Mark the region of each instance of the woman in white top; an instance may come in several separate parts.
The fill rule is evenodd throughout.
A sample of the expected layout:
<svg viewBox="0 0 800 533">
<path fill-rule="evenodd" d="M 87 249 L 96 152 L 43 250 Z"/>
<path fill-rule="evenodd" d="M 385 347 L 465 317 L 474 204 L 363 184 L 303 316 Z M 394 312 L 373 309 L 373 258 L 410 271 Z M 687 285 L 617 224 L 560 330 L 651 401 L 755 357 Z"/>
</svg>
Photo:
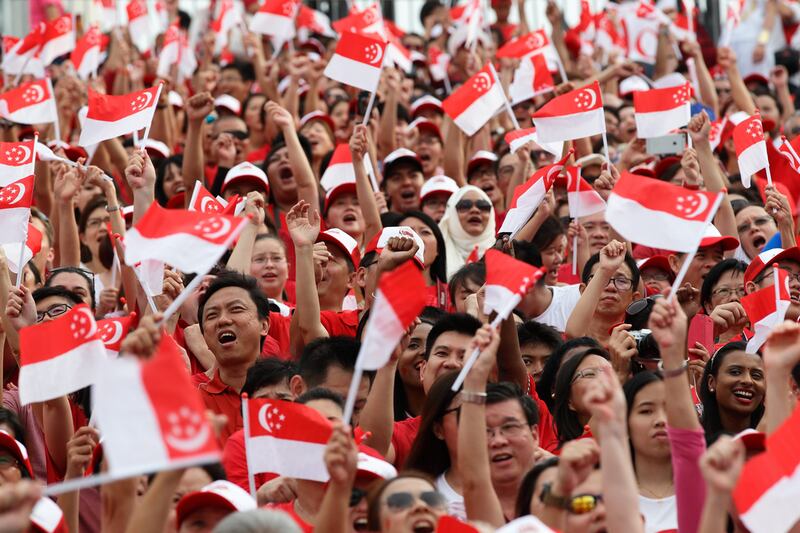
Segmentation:
<svg viewBox="0 0 800 533">
<path fill-rule="evenodd" d="M 495 215 L 493 206 L 488 196 L 480 188 L 468 185 L 461 188 L 449 197 L 445 213 L 439 224 L 445 243 L 447 270 L 448 278 L 465 264 L 470 255 L 474 253 L 479 259 L 495 242 Z"/>
</svg>

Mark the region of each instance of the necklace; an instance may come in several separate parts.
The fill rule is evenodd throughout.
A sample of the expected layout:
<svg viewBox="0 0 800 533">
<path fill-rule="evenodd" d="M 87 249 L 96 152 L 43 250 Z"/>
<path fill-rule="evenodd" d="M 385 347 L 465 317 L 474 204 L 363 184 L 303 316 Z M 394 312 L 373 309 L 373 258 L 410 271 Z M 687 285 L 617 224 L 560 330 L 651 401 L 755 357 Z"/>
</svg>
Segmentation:
<svg viewBox="0 0 800 533">
<path fill-rule="evenodd" d="M 669 484 L 669 486 L 665 487 L 659 487 L 660 490 L 656 491 L 646 487 L 642 485 L 639 486 L 639 491 L 641 495 L 657 500 L 663 499 L 668 497 L 674 495 L 674 488 L 673 484 Z"/>
</svg>

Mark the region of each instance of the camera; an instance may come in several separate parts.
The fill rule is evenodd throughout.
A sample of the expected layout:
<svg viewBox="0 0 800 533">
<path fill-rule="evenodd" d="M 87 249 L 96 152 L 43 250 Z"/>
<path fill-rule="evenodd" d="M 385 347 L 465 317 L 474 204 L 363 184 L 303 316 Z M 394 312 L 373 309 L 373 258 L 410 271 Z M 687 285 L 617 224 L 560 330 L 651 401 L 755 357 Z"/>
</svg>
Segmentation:
<svg viewBox="0 0 800 533">
<path fill-rule="evenodd" d="M 660 351 L 658 345 L 649 329 L 639 329 L 641 330 L 630 331 L 628 332 L 635 341 L 639 359 L 660 359 Z"/>
</svg>

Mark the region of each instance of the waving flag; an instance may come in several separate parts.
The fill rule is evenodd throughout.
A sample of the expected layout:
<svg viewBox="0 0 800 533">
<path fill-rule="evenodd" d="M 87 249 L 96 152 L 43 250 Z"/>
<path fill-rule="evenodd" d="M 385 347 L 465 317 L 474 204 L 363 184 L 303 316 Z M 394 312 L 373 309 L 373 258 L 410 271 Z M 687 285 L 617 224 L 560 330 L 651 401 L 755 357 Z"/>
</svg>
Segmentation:
<svg viewBox="0 0 800 533">
<path fill-rule="evenodd" d="M 6 257 L 8 268 L 13 273 L 19 273 L 20 269 L 19 259 L 21 253 L 23 259 L 22 263 L 23 267 L 35 255 L 41 250 L 42 234 L 34 225 L 28 223 L 25 243 L 19 242 L 1 244 Z"/>
<path fill-rule="evenodd" d="M 737 124 L 733 131 L 733 136 L 739 167 L 741 179 L 745 187 L 750 187 L 751 177 L 759 171 L 769 167 L 769 162 L 763 128 L 760 115 L 756 114 Z"/>
<path fill-rule="evenodd" d="M 119 22 L 119 17 L 116 2 L 116 0 L 94 0 L 95 8 L 97 14 L 102 28 L 107 31 L 114 28 Z"/>
<path fill-rule="evenodd" d="M 542 93 L 553 91 L 555 88 L 555 83 L 543 54 L 536 54 L 521 60 L 520 65 L 515 71 L 513 81 L 509 88 L 509 93 L 512 105 L 528 100 Z"/>
<path fill-rule="evenodd" d="M 128 19 L 128 29 L 134 44 L 140 52 L 147 52 L 152 46 L 153 35 L 150 30 L 150 19 L 148 13 L 147 4 L 146 0 L 130 0 L 126 7 Z"/>
<path fill-rule="evenodd" d="M 0 189 L 0 244 L 26 242 L 26 235 L 33 197 L 34 176 L 30 175 L 1 188 Z"/>
<path fill-rule="evenodd" d="M 600 195 L 596 192 L 594 188 L 581 177 L 580 166 L 570 166 L 566 168 L 567 182 L 567 193 L 570 218 L 575 219 L 588 216 L 606 210 L 606 204 Z"/>
<path fill-rule="evenodd" d="M 75 48 L 76 42 L 75 32 L 73 26 L 71 15 L 67 14 L 46 23 L 40 55 L 44 65 L 49 65 L 53 60 L 70 52 Z"/>
<path fill-rule="evenodd" d="M 543 28 L 513 39 L 497 50 L 496 56 L 499 58 L 523 58 L 542 51 L 551 45 L 549 38 Z"/>
<path fill-rule="evenodd" d="M 55 99 L 49 78 L 25 83 L 0 95 L 0 117 L 19 124 L 38 124 L 54 122 L 58 119 Z"/>
<path fill-rule="evenodd" d="M 781 136 L 781 145 L 777 149 L 781 155 L 783 155 L 786 159 L 791 167 L 796 171 L 794 172 L 800 172 L 800 157 L 792 145 L 785 136 Z"/>
<path fill-rule="evenodd" d="M 12 183 L 34 174 L 35 152 L 35 141 L 31 139 L 26 141 L 18 142 L 0 142 L 0 187 L 4 187 Z"/>
<path fill-rule="evenodd" d="M 248 222 L 246 218 L 237 218 L 223 215 L 165 209 L 154 202 L 142 217 L 125 236 L 126 252 L 124 258 L 129 266 L 148 259 L 160 260 L 186 272 L 205 273 L 210 269 L 228 248 Z"/>
<path fill-rule="evenodd" d="M 786 271 L 779 268 L 773 270 L 774 284 L 742 297 L 741 302 L 751 323 L 754 334 L 747 344 L 747 352 L 756 353 L 766 341 L 772 329 L 784 320 L 785 314 L 791 304 L 791 299 L 789 287 L 789 277 Z"/>
<path fill-rule="evenodd" d="M 443 82 L 448 79 L 448 70 L 450 62 L 450 56 L 432 44 L 428 50 L 428 66 L 432 79 L 437 82 Z"/>
<path fill-rule="evenodd" d="M 8 36 L 3 36 L 3 59 L 1 65 L 4 73 L 16 75 L 25 74 L 30 74 L 37 78 L 45 77 L 44 64 L 39 56 L 43 44 L 45 23 L 41 23 L 33 28 L 24 38 L 17 40 Z"/>
<path fill-rule="evenodd" d="M 656 248 L 681 252 L 693 252 L 716 211 L 724 193 L 694 191 L 662 181 L 623 172 L 610 194 L 605 214 L 606 220 L 622 237 L 633 242 Z"/>
<path fill-rule="evenodd" d="M 491 65 L 487 65 L 474 75 L 442 102 L 442 106 L 444 110 L 467 136 L 472 136 L 491 119 L 498 110 L 504 105 L 505 97 L 502 86 L 492 72 Z"/>
<path fill-rule="evenodd" d="M 215 34 L 215 46 L 214 48 L 215 54 L 221 54 L 223 49 L 227 47 L 229 39 L 229 31 L 241 23 L 241 14 L 234 4 L 233 0 L 224 0 L 218 4 L 219 9 L 217 18 L 212 21 L 210 28 Z"/>
<path fill-rule="evenodd" d="M 380 5 L 378 2 L 374 2 L 362 10 L 353 8 L 348 16 L 333 22 L 333 29 L 342 34 L 349 32 L 364 34 L 374 33 L 380 35 L 381 39 L 387 37 L 385 24 Z"/>
<path fill-rule="evenodd" d="M 88 89 L 88 110 L 78 144 L 85 147 L 119 136 L 126 135 L 144 128 L 145 133 L 143 138 L 147 138 L 149 130 L 156 108 L 162 85 L 124 95 L 114 96 L 97 93 Z"/>
<path fill-rule="evenodd" d="M 306 33 L 311 32 L 330 37 L 335 37 L 336 33 L 331 26 L 330 20 L 328 16 L 321 12 L 305 5 L 301 5 L 296 20 L 296 25 L 298 30 L 304 30 Z"/>
<path fill-rule="evenodd" d="M 73 64 L 78 75 L 83 80 L 87 80 L 91 75 L 96 74 L 100 62 L 101 48 L 101 39 L 102 35 L 98 27 L 93 25 L 84 34 L 77 42 L 75 47 L 71 54 L 70 59 Z"/>
<path fill-rule="evenodd" d="M 658 33 L 660 24 L 672 25 L 669 18 L 664 19 L 663 11 L 644 1 L 640 1 L 636 8 L 626 10 L 623 15 L 623 23 L 627 37 L 628 58 L 632 60 L 650 64 L 654 64 L 658 40 Z M 628 4 L 633 7 L 634 3 Z"/>
<path fill-rule="evenodd" d="M 113 358 L 117 357 L 120 350 L 121 343 L 134 325 L 136 320 L 136 313 L 131 314 L 123 317 L 115 317 L 97 321 L 97 328 L 108 357 Z"/>
<path fill-rule="evenodd" d="M 195 54 L 189 45 L 187 36 L 176 23 L 169 26 L 164 36 L 161 52 L 158 58 L 157 75 L 163 78 L 170 76 L 170 70 L 173 65 L 177 65 L 178 69 L 179 78 L 187 78 L 191 77 L 197 67 L 197 63 L 195 58 Z"/>
<path fill-rule="evenodd" d="M 222 213 L 227 203 L 224 204 L 210 193 L 202 184 L 198 179 L 195 184 L 187 209 L 188 211 L 192 211 L 210 214 L 217 213 Z"/>
<path fill-rule="evenodd" d="M 317 411 L 305 405 L 287 401 L 267 399 L 244 399 L 243 404 L 247 426 L 245 432 L 245 442 L 248 471 L 250 475 L 261 473 L 273 473 L 287 477 L 324 482 L 328 480 L 329 476 L 324 460 L 324 452 L 332 431 L 331 423 Z"/>
<path fill-rule="evenodd" d="M 540 168 L 524 183 L 516 187 L 504 221 L 497 233 L 510 233 L 510 238 L 514 237 L 519 230 L 526 224 L 540 204 L 558 176 L 564 169 L 565 162 L 574 151 L 570 150 L 562 159 L 554 164 Z"/>
<path fill-rule="evenodd" d="M 514 130 L 507 133 L 504 138 L 509 147 L 511 152 L 515 153 L 529 142 L 533 142 L 539 147 L 559 158 L 563 151 L 563 143 L 559 142 L 555 143 L 544 143 L 540 142 L 536 133 L 536 128 L 529 128 L 527 129 Z"/>
<path fill-rule="evenodd" d="M 381 276 L 370 316 L 362 337 L 362 342 L 356 365 L 365 370 L 378 370 L 388 362 L 392 352 L 404 335 L 405 331 L 419 314 L 425 305 L 425 283 L 419 267 L 411 261 L 406 261 L 404 264 L 392 271 Z"/>
<path fill-rule="evenodd" d="M 79 304 L 55 320 L 43 322 L 20 330 L 20 360 L 19 383 L 20 400 L 23 405 L 49 400 L 75 391 L 95 383 L 99 379 L 106 356 L 106 352 L 97 330 L 97 326 L 90 308 L 85 304 Z"/>
<path fill-rule="evenodd" d="M 343 34 L 337 45 L 336 49 L 325 69 L 324 74 L 333 80 L 371 92 L 376 90 L 380 78 L 386 47 L 385 42 L 366 36 L 348 32 Z"/>
<path fill-rule="evenodd" d="M 634 92 L 634 107 L 638 138 L 650 138 L 666 135 L 673 130 L 687 125 L 691 117 L 690 104 L 691 87 L 689 83 L 680 86 Z"/>
<path fill-rule="evenodd" d="M 538 268 L 516 259 L 495 249 L 490 249 L 485 252 L 486 274 L 485 295 L 483 312 L 487 315 L 494 311 L 499 314 L 505 313 L 505 319 L 531 287 L 543 277 L 546 272 L 546 267 Z M 516 302 L 512 308 L 511 302 Z"/>
<path fill-rule="evenodd" d="M 256 33 L 268 35 L 274 38 L 278 41 L 284 42 L 295 36 L 295 17 L 301 4 L 301 0 L 266 0 L 253 17 L 250 24 L 250 30 Z"/>
<path fill-rule="evenodd" d="M 606 128 L 602 97 L 599 84 L 597 80 L 590 85 L 570 92 L 555 98 L 543 106 L 532 115 L 540 140 L 547 142 L 560 142 L 592 136 L 606 132 Z"/>
</svg>

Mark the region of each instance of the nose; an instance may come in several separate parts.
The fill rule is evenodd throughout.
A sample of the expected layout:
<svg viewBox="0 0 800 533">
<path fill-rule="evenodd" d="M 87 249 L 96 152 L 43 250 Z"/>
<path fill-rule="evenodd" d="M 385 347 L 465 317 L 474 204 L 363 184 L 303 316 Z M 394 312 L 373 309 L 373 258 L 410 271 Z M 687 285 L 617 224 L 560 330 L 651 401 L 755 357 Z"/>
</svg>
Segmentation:
<svg viewBox="0 0 800 533">
<path fill-rule="evenodd" d="M 462 358 L 459 358 L 456 354 L 452 354 L 444 361 L 444 367 L 448 369 L 458 369 L 462 368 L 463 364 Z"/>
</svg>

